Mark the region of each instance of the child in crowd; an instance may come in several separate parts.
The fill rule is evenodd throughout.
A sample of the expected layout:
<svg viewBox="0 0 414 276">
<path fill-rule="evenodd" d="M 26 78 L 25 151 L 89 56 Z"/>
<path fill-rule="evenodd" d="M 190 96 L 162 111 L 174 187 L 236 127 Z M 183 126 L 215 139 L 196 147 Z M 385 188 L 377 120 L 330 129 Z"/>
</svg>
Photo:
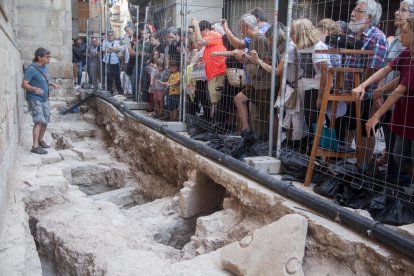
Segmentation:
<svg viewBox="0 0 414 276">
<path fill-rule="evenodd" d="M 400 40 L 403 47 L 407 47 L 399 56 L 394 59 L 386 66 L 378 71 L 360 85 L 352 90 L 353 97 L 362 99 L 365 93 L 365 89 L 374 83 L 379 83 L 389 73 L 393 70 L 399 71 L 400 76 L 398 85 L 388 97 L 386 101 L 381 106 L 371 117 L 366 124 L 366 129 L 368 136 L 372 129 L 375 133 L 375 127 L 378 123 L 380 118 L 389 110 L 394 107 L 391 124 L 391 130 L 396 136 L 393 152 L 395 161 L 398 167 L 404 172 L 413 178 L 414 159 L 414 108 L 414 82 L 413 78 L 414 70 L 414 18 L 407 19 L 400 35 Z M 373 101 L 376 101 L 377 94 L 374 94 Z"/>
<path fill-rule="evenodd" d="M 167 70 L 164 69 L 164 60 L 163 58 L 159 58 L 156 63 L 157 70 L 153 72 L 152 76 L 151 77 L 151 83 L 153 84 L 154 104 L 154 118 L 158 118 L 162 117 L 164 108 L 164 92 L 166 87 L 163 83 L 167 80 L 168 80 L 168 74 Z"/>
<path fill-rule="evenodd" d="M 151 57 L 150 62 L 147 67 L 146 72 L 147 73 L 145 77 L 149 78 L 148 79 L 149 84 L 148 91 L 148 98 L 149 106 L 147 110 L 149 112 L 148 115 L 152 117 L 155 116 L 155 108 L 154 110 L 155 101 L 154 96 L 155 98 L 154 91 L 154 75 L 157 70 L 157 64 L 156 66 L 157 61 L 159 58 L 158 52 L 154 51 Z"/>
<path fill-rule="evenodd" d="M 164 116 L 159 119 L 166 120 L 178 121 L 178 111 L 180 96 L 180 79 L 179 66 L 177 62 L 173 61 L 170 64 L 170 75 L 167 82 L 162 83 L 168 87 L 167 103 L 166 106 L 168 113 Z"/>
</svg>

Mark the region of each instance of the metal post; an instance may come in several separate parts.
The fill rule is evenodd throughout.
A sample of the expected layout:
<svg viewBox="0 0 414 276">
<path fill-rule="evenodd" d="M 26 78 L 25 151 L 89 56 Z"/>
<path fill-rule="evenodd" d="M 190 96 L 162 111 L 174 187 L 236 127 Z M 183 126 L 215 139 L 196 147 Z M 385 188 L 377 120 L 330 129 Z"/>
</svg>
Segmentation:
<svg viewBox="0 0 414 276">
<path fill-rule="evenodd" d="M 184 82 L 183 89 L 183 95 L 184 95 L 183 99 L 182 112 L 182 117 L 180 121 L 185 122 L 186 117 L 186 113 L 187 91 L 187 82 L 186 84 L 187 78 L 187 65 L 185 62 L 185 67 L 183 71 L 184 73 L 182 78 Z M 185 45 L 185 49 L 188 49 L 188 27 L 187 29 L 188 23 L 188 0 L 185 0 L 184 11 L 184 25 L 186 36 Z M 186 50 L 184 59 L 186 62 L 188 58 L 188 54 Z"/>
<path fill-rule="evenodd" d="M 147 21 L 148 17 L 149 7 L 147 6 L 145 10 L 144 27 L 144 33 L 142 41 L 141 58 L 140 69 L 138 89 L 140 93 L 139 94 L 140 98 L 137 100 L 142 101 L 141 83 L 143 74 L 143 70 L 145 53 L 144 54 L 145 46 L 145 38 L 147 31 Z"/>
<path fill-rule="evenodd" d="M 85 79 L 89 81 L 88 68 L 88 59 L 89 61 L 88 54 L 90 40 L 89 37 L 89 29 L 90 23 L 89 25 L 90 20 L 88 18 L 87 20 L 87 24 L 86 41 L 85 51 L 86 57 L 86 62 L 85 66 L 86 70 L 85 69 L 85 74 L 87 78 Z M 82 87 L 82 84 L 81 85 Z"/>
<path fill-rule="evenodd" d="M 179 104 L 180 108 L 179 115 L 179 121 L 184 121 L 183 119 L 184 117 L 182 113 L 185 95 L 184 90 L 185 85 L 186 87 L 186 65 L 184 61 L 186 57 L 186 52 L 183 47 L 185 43 L 185 40 L 183 43 L 183 33 L 186 32 L 184 29 L 185 28 L 184 21 L 185 16 L 184 11 L 184 0 L 181 0 L 180 6 L 181 24 L 181 28 L 180 49 L 181 47 L 180 56 L 180 65 L 181 75 L 180 90 L 180 97 Z"/>
<path fill-rule="evenodd" d="M 139 50 L 138 43 L 139 25 L 139 6 L 136 6 L 136 28 L 135 32 L 136 36 L 134 43 L 135 43 L 135 88 L 134 86 L 135 91 L 134 100 L 137 101 L 138 101 L 138 48 Z"/>
<path fill-rule="evenodd" d="M 100 90 L 103 90 L 103 76 L 102 59 L 102 22 L 102 6 L 100 6 L 100 11 L 98 15 L 99 25 L 99 45 L 100 45 L 99 49 L 100 49 L 99 54 L 99 58 L 100 66 L 99 64 L 100 70 Z"/>
<path fill-rule="evenodd" d="M 274 108 L 276 88 L 276 82 L 277 52 L 278 47 L 277 42 L 277 33 L 279 5 L 279 0 L 275 0 L 275 6 L 273 34 L 272 53 L 272 61 L 271 84 L 271 92 L 270 109 L 269 132 L 269 142 L 268 156 L 272 156 L 273 142 L 274 120 Z"/>
<path fill-rule="evenodd" d="M 279 112 L 279 124 L 278 131 L 277 148 L 276 157 L 279 158 L 281 145 L 282 129 L 283 118 L 286 87 L 287 68 L 288 64 L 287 59 L 288 61 L 288 49 L 290 45 L 291 24 L 292 20 L 292 14 L 293 0 L 288 0 L 288 4 L 287 25 L 286 40 L 284 56 L 284 64 L 281 85 L 282 85 L 281 90 L 281 104 Z"/>
<path fill-rule="evenodd" d="M 108 12 L 108 6 L 106 2 L 105 4 L 105 20 L 106 24 L 105 31 L 105 38 L 106 36 L 105 43 L 105 59 L 106 59 L 108 51 L 107 50 L 107 44 L 106 46 L 108 39 L 109 19 Z M 108 89 L 107 85 L 108 67 L 108 63 L 110 63 L 110 61 L 109 59 L 106 63 L 105 61 L 105 91 L 111 91 L 112 87 Z"/>
</svg>

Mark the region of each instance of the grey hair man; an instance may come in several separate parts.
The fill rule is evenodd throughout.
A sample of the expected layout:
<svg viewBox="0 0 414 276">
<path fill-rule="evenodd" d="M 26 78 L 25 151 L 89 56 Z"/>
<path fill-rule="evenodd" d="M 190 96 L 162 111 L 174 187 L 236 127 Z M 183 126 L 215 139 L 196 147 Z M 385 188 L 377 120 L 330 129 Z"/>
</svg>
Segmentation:
<svg viewBox="0 0 414 276">
<path fill-rule="evenodd" d="M 61 89 L 61 86 L 55 83 L 49 82 L 49 74 L 48 67 L 51 57 L 50 52 L 44 48 L 38 48 L 35 52 L 35 56 L 31 65 L 26 69 L 21 87 L 26 90 L 26 100 L 27 100 L 34 124 L 33 129 L 33 145 L 31 152 L 38 154 L 47 154 L 46 148 L 50 148 L 44 140 L 45 131 L 50 120 L 49 86 L 53 86 L 54 88 Z"/>
<path fill-rule="evenodd" d="M 270 73 L 265 70 L 264 66 L 271 64 L 272 56 L 271 48 L 267 39 L 263 33 L 260 33 L 257 20 L 252 14 L 244 14 L 239 21 L 239 26 L 243 35 L 251 39 L 247 54 L 242 50 L 237 50 L 237 58 L 242 60 L 246 67 L 247 72 L 250 78 L 250 84 L 246 86 L 243 90 L 236 95 L 234 99 L 238 114 L 241 120 L 242 130 L 241 134 L 243 138 L 242 143 L 239 145 L 242 147 L 254 143 L 254 135 L 252 130 L 250 127 L 248 117 L 248 103 L 252 102 L 260 112 L 257 114 L 259 121 L 265 122 L 269 114 L 270 93 L 271 83 Z M 259 56 L 260 64 L 255 64 L 254 56 Z M 264 135 L 261 130 L 255 133 L 260 138 Z M 233 156 L 238 157 L 237 149 Z"/>
<path fill-rule="evenodd" d="M 106 89 L 110 91 L 112 90 L 113 81 L 115 81 L 116 88 L 119 94 L 124 94 L 124 92 L 121 84 L 120 73 L 120 59 L 118 54 L 121 50 L 121 46 L 119 40 L 114 40 L 114 31 L 109 31 L 107 40 L 103 42 L 102 49 L 105 54 L 104 61 L 107 67 L 107 85 Z"/>
<path fill-rule="evenodd" d="M 352 10 L 351 19 L 349 23 L 349 27 L 354 33 L 355 37 L 363 42 L 362 50 L 372 50 L 375 54 L 367 58 L 354 55 L 347 56 L 345 67 L 361 68 L 365 69 L 364 79 L 368 78 L 377 70 L 383 67 L 385 59 L 387 47 L 387 41 L 385 35 L 377 26 L 381 17 L 382 11 L 381 4 L 374 0 L 357 0 L 356 7 Z M 365 126 L 366 122 L 371 116 L 371 110 L 373 105 L 372 92 L 377 86 L 372 85 L 365 96 L 363 93 L 358 94 L 353 92 L 353 97 L 361 99 L 361 118 L 355 119 L 361 119 L 362 131 L 362 138 L 363 147 L 357 149 L 363 151 L 364 155 L 358 155 L 357 163 L 363 170 L 372 159 L 375 145 L 375 136 L 373 132 L 368 136 Z M 353 74 L 346 74 L 346 86 L 350 91 L 354 85 Z M 352 119 L 349 129 L 353 132 L 356 128 L 356 121 Z M 355 108 L 351 108 L 351 117 L 355 118 Z"/>
<path fill-rule="evenodd" d="M 257 27 L 260 33 L 265 33 L 271 25 L 263 20 L 267 20 L 266 19 L 261 9 L 256 7 L 250 14 L 245 14 L 240 18 L 239 23 L 240 27 L 240 21 L 243 21 L 245 25 L 252 27 Z M 244 39 L 240 39 L 235 36 L 229 28 L 228 24 L 226 19 L 222 19 L 221 23 L 224 31 L 230 43 L 234 48 L 239 49 L 244 49 L 249 47 L 249 43 L 251 42 L 251 38 L 249 37 L 241 30 Z"/>
</svg>

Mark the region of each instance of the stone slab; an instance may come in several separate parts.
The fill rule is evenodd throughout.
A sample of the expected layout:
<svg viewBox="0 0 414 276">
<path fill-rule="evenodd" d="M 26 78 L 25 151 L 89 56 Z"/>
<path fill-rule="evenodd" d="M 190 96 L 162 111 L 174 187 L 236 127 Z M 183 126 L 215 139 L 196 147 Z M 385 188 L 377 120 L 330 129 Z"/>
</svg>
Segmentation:
<svg viewBox="0 0 414 276">
<path fill-rule="evenodd" d="M 125 187 L 123 188 L 114 190 L 99 194 L 93 195 L 89 197 L 95 201 L 107 201 L 111 202 L 120 207 L 125 206 L 136 203 L 139 204 L 145 203 L 147 201 L 141 196 L 135 196 L 137 189 L 136 187 Z"/>
<path fill-rule="evenodd" d="M 244 162 L 258 170 L 268 174 L 274 175 L 275 174 L 280 174 L 281 172 L 281 164 L 280 160 L 277 159 L 272 157 L 264 156 L 259 156 L 257 157 L 248 157 L 244 158 Z"/>
<path fill-rule="evenodd" d="M 286 215 L 277 221 L 270 224 L 253 232 L 253 236 L 247 236 L 239 242 L 235 242 L 223 248 L 221 256 L 222 266 L 237 275 L 305 275 L 302 268 L 306 239 L 308 223 L 305 217 L 295 214 L 291 215 Z"/>
<path fill-rule="evenodd" d="M 50 148 L 45 150 L 49 151 L 48 152 L 48 153 L 44 155 L 40 155 L 41 160 L 42 164 L 43 165 L 50 164 L 54 164 L 62 161 L 62 157 L 61 156 L 56 150 Z"/>
</svg>

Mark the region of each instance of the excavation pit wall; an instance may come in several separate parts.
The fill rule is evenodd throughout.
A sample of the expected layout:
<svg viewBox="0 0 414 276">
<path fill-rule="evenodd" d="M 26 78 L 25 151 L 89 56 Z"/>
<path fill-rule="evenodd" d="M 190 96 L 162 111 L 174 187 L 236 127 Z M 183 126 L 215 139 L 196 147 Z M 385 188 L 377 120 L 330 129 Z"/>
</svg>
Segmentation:
<svg viewBox="0 0 414 276">
<path fill-rule="evenodd" d="M 304 264 L 305 271 L 311 272 L 325 263 L 327 267 L 332 267 L 338 272 L 349 274 L 407 274 L 414 273 L 414 263 L 406 257 L 392 249 L 384 247 L 369 238 L 356 233 L 336 223 L 317 215 L 314 210 L 310 210 L 306 207 L 277 194 L 269 189 L 193 151 L 122 113 L 110 104 L 100 99 L 96 99 L 93 105 L 96 112 L 96 123 L 105 128 L 111 140 L 110 149 L 111 154 L 117 157 L 119 161 L 129 164 L 131 172 L 140 184 L 142 193 L 149 198 L 161 198 L 176 195 L 190 181 L 197 183 L 200 177 L 209 179 L 225 189 L 225 199 L 223 204 L 228 207 L 210 216 L 220 216 L 219 220 L 223 221 L 227 213 L 235 212 L 232 218 L 239 227 L 224 225 L 212 230 L 204 229 L 206 233 L 210 231 L 223 231 L 214 239 L 196 234 L 184 248 L 183 259 L 190 259 L 195 256 L 211 252 L 235 240 L 239 240 L 256 229 L 275 221 L 287 214 L 298 213 L 308 218 L 309 225 Z M 199 218 L 197 223 L 202 223 L 203 218 Z"/>
</svg>

